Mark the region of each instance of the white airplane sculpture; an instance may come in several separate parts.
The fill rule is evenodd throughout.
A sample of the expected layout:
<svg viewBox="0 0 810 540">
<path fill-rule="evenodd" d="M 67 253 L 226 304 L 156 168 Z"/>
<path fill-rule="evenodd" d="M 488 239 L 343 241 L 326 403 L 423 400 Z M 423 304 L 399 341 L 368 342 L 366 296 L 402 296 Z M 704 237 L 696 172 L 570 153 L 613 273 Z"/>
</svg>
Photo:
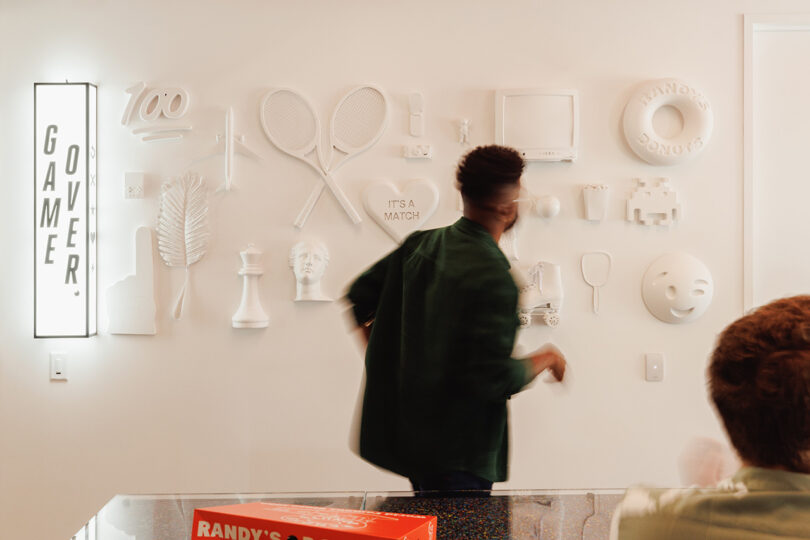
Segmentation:
<svg viewBox="0 0 810 540">
<path fill-rule="evenodd" d="M 236 135 L 234 131 L 234 115 L 232 107 L 227 107 L 225 119 L 225 129 L 224 134 L 217 134 L 216 138 L 218 143 L 214 153 L 203 159 L 217 155 L 224 155 L 224 184 L 218 188 L 217 191 L 230 191 L 234 186 L 233 180 L 234 162 L 235 152 L 253 158 L 259 158 L 258 154 L 249 148 L 244 144 L 245 138 L 243 135 Z"/>
</svg>

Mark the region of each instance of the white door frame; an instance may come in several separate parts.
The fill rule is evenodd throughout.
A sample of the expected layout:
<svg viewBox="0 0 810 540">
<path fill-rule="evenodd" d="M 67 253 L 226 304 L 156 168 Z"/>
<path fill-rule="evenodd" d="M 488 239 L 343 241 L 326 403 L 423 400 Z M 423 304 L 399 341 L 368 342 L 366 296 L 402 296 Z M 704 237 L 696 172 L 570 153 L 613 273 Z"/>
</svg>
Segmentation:
<svg viewBox="0 0 810 540">
<path fill-rule="evenodd" d="M 753 66 L 754 38 L 755 32 L 779 32 L 810 31 L 810 13 L 787 13 L 783 14 L 744 14 L 744 78 L 743 85 L 744 119 L 743 130 L 744 146 L 743 151 L 744 159 L 743 220 L 743 303 L 745 313 L 753 307 L 754 279 L 754 262 L 755 258 L 753 233 L 755 222 L 753 197 L 754 183 L 754 170 L 753 166 L 754 152 L 754 112 L 753 87 L 755 76 Z"/>
</svg>

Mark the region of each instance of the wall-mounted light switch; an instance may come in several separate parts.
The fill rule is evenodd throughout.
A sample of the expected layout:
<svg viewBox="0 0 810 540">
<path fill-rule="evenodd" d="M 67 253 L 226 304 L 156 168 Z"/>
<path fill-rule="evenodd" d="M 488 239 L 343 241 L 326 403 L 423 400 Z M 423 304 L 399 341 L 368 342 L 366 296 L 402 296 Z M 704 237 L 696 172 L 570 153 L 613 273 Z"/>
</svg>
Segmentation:
<svg viewBox="0 0 810 540">
<path fill-rule="evenodd" d="M 67 353 L 61 352 L 50 352 L 50 380 L 61 380 L 68 381 L 67 370 L 67 361 L 68 357 Z"/>
<path fill-rule="evenodd" d="M 648 353 L 645 355 L 646 369 L 646 381 L 659 382 L 663 380 L 664 374 L 664 355 L 661 353 Z"/>
</svg>

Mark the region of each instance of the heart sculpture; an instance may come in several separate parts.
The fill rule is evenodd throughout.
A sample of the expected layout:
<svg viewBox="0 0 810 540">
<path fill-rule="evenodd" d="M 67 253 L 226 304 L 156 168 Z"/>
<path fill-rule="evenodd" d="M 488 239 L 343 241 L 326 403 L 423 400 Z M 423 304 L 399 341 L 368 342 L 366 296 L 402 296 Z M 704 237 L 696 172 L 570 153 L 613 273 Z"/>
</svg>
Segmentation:
<svg viewBox="0 0 810 540">
<path fill-rule="evenodd" d="M 367 212 L 380 226 L 387 233 L 398 242 L 402 241 L 407 235 L 421 227 L 431 216 L 435 211 L 438 205 L 439 195 L 437 188 L 430 181 L 419 179 L 408 183 L 402 191 L 393 183 L 386 181 L 380 181 L 372 184 L 364 190 L 364 206 Z"/>
</svg>

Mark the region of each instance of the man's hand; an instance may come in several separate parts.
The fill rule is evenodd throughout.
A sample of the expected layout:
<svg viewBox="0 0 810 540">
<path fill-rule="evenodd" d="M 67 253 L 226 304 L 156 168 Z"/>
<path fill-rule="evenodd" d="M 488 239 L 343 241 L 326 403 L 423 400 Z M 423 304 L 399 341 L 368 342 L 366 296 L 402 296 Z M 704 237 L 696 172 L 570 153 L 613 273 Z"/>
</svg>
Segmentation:
<svg viewBox="0 0 810 540">
<path fill-rule="evenodd" d="M 533 367 L 535 377 L 546 369 L 550 369 L 557 381 L 563 381 L 566 365 L 566 361 L 561 351 L 553 344 L 547 343 L 533 353 L 530 357 Z"/>
</svg>

